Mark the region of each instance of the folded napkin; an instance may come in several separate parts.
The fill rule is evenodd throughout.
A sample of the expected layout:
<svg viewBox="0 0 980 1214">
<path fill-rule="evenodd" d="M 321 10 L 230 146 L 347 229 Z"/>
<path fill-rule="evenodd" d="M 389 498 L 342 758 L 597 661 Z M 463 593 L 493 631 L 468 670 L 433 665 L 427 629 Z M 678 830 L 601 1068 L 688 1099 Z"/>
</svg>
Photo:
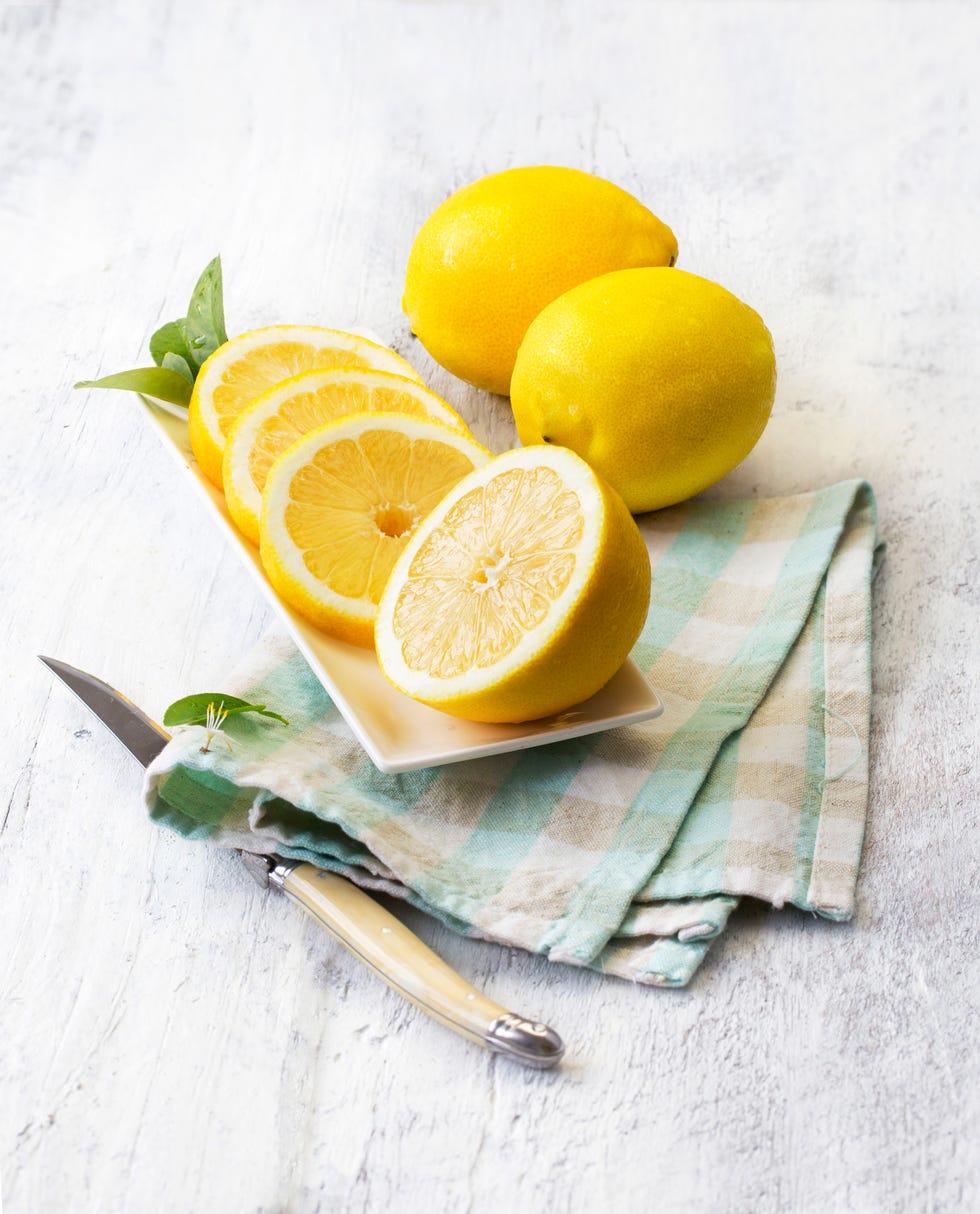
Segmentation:
<svg viewBox="0 0 980 1214">
<path fill-rule="evenodd" d="M 372 765 L 291 641 L 269 637 L 248 657 L 226 690 L 284 713 L 290 726 L 238 716 L 230 746 L 217 740 L 202 754 L 200 726 L 178 733 L 147 772 L 145 798 L 152 818 L 189 838 L 311 861 L 368 888 L 405 898 L 457 930 L 644 983 L 669 986 L 685 985 L 742 896 L 795 905 L 831 920 L 852 916 L 867 804 L 867 750 L 870 707 L 870 587 L 877 555 L 873 494 L 865 482 L 851 481 L 800 496 L 745 502 L 694 501 L 640 518 L 654 567 L 649 617 L 632 655 L 664 702 L 665 713 L 653 721 L 544 747 L 398 775 L 383 775 Z"/>
</svg>

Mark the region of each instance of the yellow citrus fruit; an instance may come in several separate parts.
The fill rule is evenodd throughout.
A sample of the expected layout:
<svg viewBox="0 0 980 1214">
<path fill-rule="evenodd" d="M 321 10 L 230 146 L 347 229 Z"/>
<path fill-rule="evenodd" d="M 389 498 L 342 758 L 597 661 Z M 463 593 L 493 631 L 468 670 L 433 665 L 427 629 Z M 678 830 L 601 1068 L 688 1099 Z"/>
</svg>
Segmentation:
<svg viewBox="0 0 980 1214">
<path fill-rule="evenodd" d="M 366 413 L 349 416 L 305 435 L 281 455 L 267 474 L 260 520 L 260 555 L 268 578 L 281 597 L 305 617 L 335 636 L 369 648 L 372 643 L 377 604 L 392 566 L 421 520 L 462 477 L 491 458 L 490 453 L 465 432 L 430 420 L 399 413 Z"/>
<path fill-rule="evenodd" d="M 355 366 L 390 372 L 418 380 L 419 376 L 408 362 L 387 348 L 358 335 L 315 326 L 279 325 L 245 332 L 220 346 L 199 369 L 189 405 L 188 418 L 191 448 L 202 471 L 217 487 L 222 488 L 222 456 L 227 434 L 237 415 L 261 393 L 276 383 L 306 371 L 324 367 Z"/>
<path fill-rule="evenodd" d="M 765 429 L 774 399 L 776 372 L 771 336 L 758 314 L 716 283 L 676 269 L 650 268 L 619 271 L 582 283 L 549 305 L 530 325 L 517 358 L 510 400 L 522 444 L 555 443 L 574 449 L 618 490 L 634 514 L 682 501 L 713 484 L 747 456 Z"/>
<path fill-rule="evenodd" d="M 223 458 L 223 483 L 228 508 L 237 526 L 251 541 L 258 543 L 262 492 L 270 467 L 283 452 L 305 434 L 348 415 L 366 412 L 396 412 L 435 420 L 469 434 L 460 416 L 441 398 L 421 384 L 406 377 L 354 367 L 314 370 L 281 382 L 261 394 L 237 416 L 228 433 Z"/>
<path fill-rule="evenodd" d="M 521 722 L 557 713 L 587 699 L 608 681 L 625 660 L 644 623 L 650 592 L 650 566 L 643 538 L 621 498 L 581 459 L 567 449 L 537 447 L 508 452 L 463 478 L 420 525 L 396 563 L 379 606 L 375 642 L 381 669 L 395 686 L 413 698 L 459 717 L 490 722 Z"/>
<path fill-rule="evenodd" d="M 451 372 L 475 385 L 500 394 L 508 394 L 516 353 L 527 328 L 544 306 L 575 285 L 607 272 L 629 267 L 674 265 L 678 245 L 670 229 L 628 192 L 602 178 L 570 168 L 534 165 L 488 175 L 451 195 L 422 225 L 411 248 L 402 303 L 413 329 L 431 355 Z"/>
</svg>

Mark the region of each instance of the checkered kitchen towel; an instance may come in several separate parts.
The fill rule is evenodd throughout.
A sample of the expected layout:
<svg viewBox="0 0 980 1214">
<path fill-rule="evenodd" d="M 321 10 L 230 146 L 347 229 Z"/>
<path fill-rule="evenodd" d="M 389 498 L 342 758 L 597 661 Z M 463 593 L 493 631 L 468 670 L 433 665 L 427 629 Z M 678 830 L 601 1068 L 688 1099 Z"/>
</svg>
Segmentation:
<svg viewBox="0 0 980 1214">
<path fill-rule="evenodd" d="M 813 493 L 778 499 L 738 502 L 694 501 L 641 518 L 654 569 L 649 619 L 632 655 L 666 704 L 663 716 L 642 724 L 545 747 L 399 775 L 383 775 L 374 768 L 291 642 L 272 637 L 251 654 L 228 691 L 282 711 L 291 725 L 237 717 L 235 744 L 201 753 L 199 729 L 175 737 L 147 773 L 146 799 L 152 817 L 187 837 L 310 860 L 366 887 L 403 897 L 461 931 L 652 985 L 683 986 L 743 895 L 796 905 L 833 920 L 852 916 L 867 804 L 867 751 L 870 704 L 870 588 L 876 557 L 874 500 L 869 485 L 852 480 Z"/>
</svg>

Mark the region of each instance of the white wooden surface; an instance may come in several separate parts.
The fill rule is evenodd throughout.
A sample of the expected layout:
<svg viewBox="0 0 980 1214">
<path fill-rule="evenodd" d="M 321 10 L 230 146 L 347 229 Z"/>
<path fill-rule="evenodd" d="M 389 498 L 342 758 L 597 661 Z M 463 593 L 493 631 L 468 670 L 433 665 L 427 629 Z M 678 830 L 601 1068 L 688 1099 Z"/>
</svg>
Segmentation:
<svg viewBox="0 0 980 1214">
<path fill-rule="evenodd" d="M 978 541 L 976 338 L 980 316 L 977 4 L 341 3 L 86 0 L 0 3 L 0 169 L 2 398 L 0 948 L 0 1186 L 7 1211 L 724 1211 L 962 1211 L 978 1209 Z M 717 279 L 756 306 L 773 330 L 781 369 L 776 412 L 761 446 L 716 492 L 768 496 L 859 474 L 874 482 L 890 551 L 877 587 L 872 808 L 857 922 L 843 927 L 747 905 L 688 991 L 644 990 L 453 936 L 417 914 L 409 918 L 426 941 L 505 1004 L 548 1019 L 566 1035 L 571 1053 L 562 1073 L 534 1075 L 479 1053 L 406 1007 L 289 906 L 261 895 L 231 858 L 163 835 L 140 815 L 138 770 L 34 660 L 47 651 L 103 674 L 155 712 L 178 694 L 215 685 L 271 618 L 236 557 L 209 526 L 127 396 L 72 393 L 73 380 L 135 364 L 154 325 L 180 311 L 197 272 L 217 250 L 224 256 L 230 329 L 279 320 L 359 322 L 383 333 L 499 448 L 512 436 L 507 403 L 464 388 L 425 358 L 399 310 L 401 275 L 416 226 L 451 189 L 501 166 L 561 162 L 600 172 L 634 191 L 676 229 L 683 267 Z"/>
</svg>

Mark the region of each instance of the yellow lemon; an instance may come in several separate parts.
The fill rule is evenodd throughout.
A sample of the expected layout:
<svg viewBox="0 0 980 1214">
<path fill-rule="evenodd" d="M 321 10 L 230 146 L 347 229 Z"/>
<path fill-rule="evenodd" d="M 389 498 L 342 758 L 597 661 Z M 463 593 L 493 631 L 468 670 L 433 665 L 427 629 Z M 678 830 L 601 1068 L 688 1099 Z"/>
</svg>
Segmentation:
<svg viewBox="0 0 980 1214">
<path fill-rule="evenodd" d="M 357 335 L 315 326 L 279 325 L 245 332 L 220 346 L 199 369 L 189 405 L 188 416 L 190 445 L 201 470 L 217 487 L 222 488 L 222 456 L 228 431 L 238 414 L 264 390 L 285 379 L 318 367 L 357 366 L 395 373 L 418 380 L 418 375 L 409 363 L 387 348 Z"/>
<path fill-rule="evenodd" d="M 442 399 L 421 384 L 404 376 L 354 367 L 313 370 L 280 382 L 260 395 L 237 416 L 228 433 L 223 458 L 223 483 L 228 508 L 237 526 L 252 541 L 258 544 L 262 489 L 274 460 L 303 435 L 350 414 L 366 412 L 397 412 L 440 421 L 454 429 L 469 433 L 459 415 Z"/>
<path fill-rule="evenodd" d="M 577 286 L 545 308 L 529 327 L 517 358 L 510 399 L 522 444 L 555 443 L 574 449 L 618 491 L 634 514 L 681 502 L 716 482 L 749 454 L 766 426 L 774 399 L 776 372 L 771 336 L 758 314 L 716 283 L 676 269 L 648 268 L 613 272 Z"/>
<path fill-rule="evenodd" d="M 610 182 L 579 170 L 550 166 L 514 168 L 487 176 L 451 195 L 422 225 L 411 248 L 402 305 L 417 336 L 436 361 L 458 376 L 479 387 L 502 394 L 508 393 L 517 350 L 529 325 L 543 307 L 575 285 L 607 272 L 629 267 L 674 265 L 678 245 L 670 229 L 632 195 Z"/>
<path fill-rule="evenodd" d="M 375 636 L 379 664 L 390 681 L 407 695 L 458 717 L 490 722 L 520 722 L 558 713 L 598 692 L 624 662 L 644 623 L 650 592 L 650 565 L 642 536 L 620 497 L 583 461 L 567 449 L 540 447 L 510 451 L 471 473 L 454 487 L 418 528 L 394 566 L 379 607 Z"/>
<path fill-rule="evenodd" d="M 260 555 L 266 574 L 281 597 L 305 617 L 329 633 L 362 646 L 371 646 L 378 601 L 392 566 L 421 520 L 462 477 L 491 458 L 490 453 L 464 432 L 433 421 L 399 413 L 363 413 L 347 417 L 301 437 L 272 466 L 265 483 L 260 520 Z"/>
</svg>

